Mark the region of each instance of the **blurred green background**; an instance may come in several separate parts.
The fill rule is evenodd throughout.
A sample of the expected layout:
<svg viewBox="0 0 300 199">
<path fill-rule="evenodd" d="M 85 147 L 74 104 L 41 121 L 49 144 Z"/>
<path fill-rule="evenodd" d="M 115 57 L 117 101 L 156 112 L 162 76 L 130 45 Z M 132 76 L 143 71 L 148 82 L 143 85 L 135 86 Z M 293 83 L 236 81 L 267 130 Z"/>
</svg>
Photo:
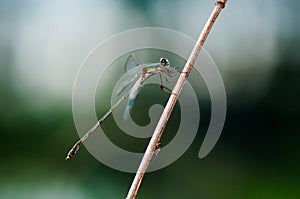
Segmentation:
<svg viewBox="0 0 300 199">
<path fill-rule="evenodd" d="M 214 1 L 120 0 L 105 1 L 101 0 L 74 1 L 0 0 L 0 131 L 1 135 L 0 154 L 0 198 L 70 198 L 74 199 L 115 198 L 125 198 L 134 175 L 113 170 L 97 161 L 82 147 L 76 158 L 69 161 L 64 160 L 66 153 L 78 138 L 72 116 L 72 88 L 79 66 L 90 50 L 97 44 L 112 35 L 131 28 L 154 26 L 173 29 L 184 33 L 196 39 L 213 8 Z M 203 159 L 199 159 L 197 155 L 209 122 L 210 114 L 209 98 L 200 100 L 201 112 L 201 120 L 198 134 L 189 150 L 173 164 L 161 170 L 146 174 L 137 198 L 153 198 L 254 199 L 258 198 L 271 199 L 300 199 L 300 149 L 299 145 L 300 91 L 300 18 L 298 13 L 299 1 L 264 1 L 254 0 L 252 1 L 230 1 L 222 12 L 206 42 L 205 47 L 218 66 L 223 77 L 227 93 L 228 107 L 226 122 L 220 139 L 211 153 Z M 110 118 L 105 125 L 104 129 L 114 125 Z M 97 104 L 97 108 L 103 111 L 109 107 Z"/>
</svg>

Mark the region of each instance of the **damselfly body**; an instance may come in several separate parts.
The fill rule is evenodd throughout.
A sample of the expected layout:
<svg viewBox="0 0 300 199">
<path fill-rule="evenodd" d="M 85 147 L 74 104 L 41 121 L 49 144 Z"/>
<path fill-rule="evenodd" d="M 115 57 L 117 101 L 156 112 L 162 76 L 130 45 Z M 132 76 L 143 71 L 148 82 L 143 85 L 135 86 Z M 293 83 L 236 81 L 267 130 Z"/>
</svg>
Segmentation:
<svg viewBox="0 0 300 199">
<path fill-rule="evenodd" d="M 178 73 L 177 69 L 170 67 L 169 61 L 165 58 L 160 58 L 159 62 L 157 63 L 140 64 L 140 62 L 135 55 L 130 55 L 127 60 L 125 66 L 125 70 L 127 78 L 122 82 L 121 82 L 116 91 L 116 94 L 119 95 L 130 85 L 134 84 L 128 92 L 127 92 L 105 113 L 103 117 L 99 119 L 95 125 L 85 133 L 83 137 L 78 141 L 75 144 L 71 149 L 67 155 L 66 159 L 69 159 L 76 154 L 79 149 L 79 146 L 91 135 L 112 112 L 116 108 L 124 101 L 128 98 L 128 101 L 124 113 L 124 119 L 128 118 L 130 114 L 130 110 L 133 108 L 135 100 L 141 88 L 146 80 L 155 75 L 159 75 L 160 79 L 160 89 L 167 93 L 171 93 L 171 91 L 163 85 L 163 80 L 169 83 L 168 77 L 172 78 L 175 74 L 179 74 Z"/>
</svg>

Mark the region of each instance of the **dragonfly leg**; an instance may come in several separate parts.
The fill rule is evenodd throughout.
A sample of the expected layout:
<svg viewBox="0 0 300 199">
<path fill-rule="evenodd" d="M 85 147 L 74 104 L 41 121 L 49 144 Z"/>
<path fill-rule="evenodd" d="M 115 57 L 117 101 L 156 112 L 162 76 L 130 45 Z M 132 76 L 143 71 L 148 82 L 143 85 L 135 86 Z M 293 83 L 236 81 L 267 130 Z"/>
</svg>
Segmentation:
<svg viewBox="0 0 300 199">
<path fill-rule="evenodd" d="M 164 92 L 170 94 L 172 94 L 172 91 L 166 87 L 161 84 L 160 85 L 160 89 Z"/>
<path fill-rule="evenodd" d="M 173 94 L 177 96 L 178 98 L 178 95 L 174 93 L 169 89 L 163 85 L 161 73 L 159 73 L 160 77 L 160 89 L 164 92 L 169 94 Z"/>
<path fill-rule="evenodd" d="M 174 67 L 170 72 L 180 74 L 184 73 L 187 74 L 187 72 L 179 71 L 180 67 L 178 66 Z"/>
<path fill-rule="evenodd" d="M 163 85 L 162 78 L 161 72 L 160 74 L 159 72 L 160 80 L 160 89 L 164 92 L 170 94 L 172 94 L 172 91 Z"/>
<path fill-rule="evenodd" d="M 167 78 L 166 73 L 162 73 L 163 77 L 166 81 L 166 82 L 170 82 Z M 172 75 L 167 73 L 170 77 L 174 77 L 172 76 L 170 76 Z"/>
</svg>

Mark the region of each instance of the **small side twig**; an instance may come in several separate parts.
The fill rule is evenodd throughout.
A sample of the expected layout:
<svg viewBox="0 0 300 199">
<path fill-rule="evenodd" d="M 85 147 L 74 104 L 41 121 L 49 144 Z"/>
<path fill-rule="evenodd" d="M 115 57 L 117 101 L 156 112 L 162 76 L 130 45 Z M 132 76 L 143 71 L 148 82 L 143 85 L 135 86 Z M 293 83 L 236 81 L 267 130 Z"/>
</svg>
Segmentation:
<svg viewBox="0 0 300 199">
<path fill-rule="evenodd" d="M 136 195 L 145 173 L 147 169 L 161 137 L 164 129 L 170 117 L 172 111 L 185 82 L 186 81 L 195 62 L 206 39 L 213 25 L 222 9 L 225 7 L 227 0 L 217 0 L 215 4 L 216 5 L 204 27 L 191 53 L 189 58 L 186 63 L 182 72 L 178 79 L 178 80 L 174 88 L 166 106 L 162 114 L 154 132 L 141 162 L 137 172 L 127 195 L 126 199 L 134 199 Z"/>
</svg>

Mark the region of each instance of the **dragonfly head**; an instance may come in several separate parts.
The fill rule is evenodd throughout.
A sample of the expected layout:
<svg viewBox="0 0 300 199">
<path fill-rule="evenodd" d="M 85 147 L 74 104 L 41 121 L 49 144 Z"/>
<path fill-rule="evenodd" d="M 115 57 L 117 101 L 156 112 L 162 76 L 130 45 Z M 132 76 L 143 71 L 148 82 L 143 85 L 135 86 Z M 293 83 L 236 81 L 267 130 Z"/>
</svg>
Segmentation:
<svg viewBox="0 0 300 199">
<path fill-rule="evenodd" d="M 160 58 L 160 64 L 164 67 L 168 67 L 170 64 L 171 63 L 167 60 L 169 59 L 164 58 Z"/>
</svg>

